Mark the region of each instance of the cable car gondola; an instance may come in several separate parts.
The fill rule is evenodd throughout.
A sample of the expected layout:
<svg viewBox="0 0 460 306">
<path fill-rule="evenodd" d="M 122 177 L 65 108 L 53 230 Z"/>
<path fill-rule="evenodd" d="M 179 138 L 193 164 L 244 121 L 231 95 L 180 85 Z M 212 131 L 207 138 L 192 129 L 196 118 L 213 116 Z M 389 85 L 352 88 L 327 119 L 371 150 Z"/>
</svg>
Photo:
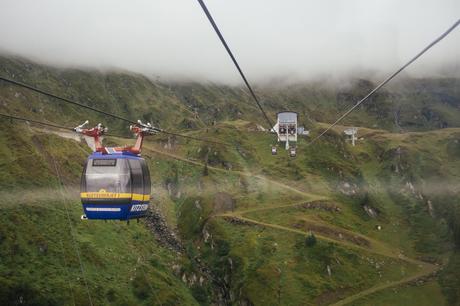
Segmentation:
<svg viewBox="0 0 460 306">
<path fill-rule="evenodd" d="M 296 146 L 298 130 L 298 113 L 290 111 L 282 111 L 277 114 L 277 121 L 275 125 L 271 130 L 272 132 L 277 134 L 277 142 L 285 142 L 285 149 L 289 151 L 289 157 L 296 157 Z M 272 149 L 272 155 L 276 155 L 273 152 L 273 146 Z"/>
<path fill-rule="evenodd" d="M 291 157 L 296 157 L 296 149 L 293 145 L 291 148 L 290 146 L 289 155 Z"/>
<path fill-rule="evenodd" d="M 139 121 L 138 125 L 129 127 L 137 136 L 136 144 L 132 146 L 120 147 L 103 147 L 101 143 L 103 134 L 108 130 L 100 124 L 91 129 L 83 129 L 87 122 L 75 128 L 76 132 L 83 135 L 94 152 L 88 158 L 83 170 L 81 181 L 81 200 L 84 212 L 82 219 L 109 219 L 124 220 L 137 219 L 145 216 L 149 207 L 151 188 L 150 174 L 146 162 L 140 155 L 144 135 L 155 133 L 150 124 L 145 125 Z"/>
</svg>

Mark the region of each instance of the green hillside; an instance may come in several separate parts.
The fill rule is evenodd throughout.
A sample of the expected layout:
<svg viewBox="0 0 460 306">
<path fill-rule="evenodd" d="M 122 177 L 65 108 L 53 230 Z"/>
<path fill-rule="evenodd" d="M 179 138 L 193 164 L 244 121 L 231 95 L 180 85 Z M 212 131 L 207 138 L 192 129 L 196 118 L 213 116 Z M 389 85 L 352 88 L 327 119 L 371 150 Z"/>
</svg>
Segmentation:
<svg viewBox="0 0 460 306">
<path fill-rule="evenodd" d="M 163 128 L 176 129 L 187 129 L 202 128 L 210 125 L 215 121 L 235 120 L 240 119 L 259 123 L 260 113 L 248 93 L 236 86 L 229 86 L 207 83 L 163 83 L 151 80 L 142 75 L 121 71 L 102 72 L 97 70 L 61 69 L 37 64 L 21 58 L 7 57 L 0 56 L 0 75 L 20 81 L 80 102 L 123 115 L 134 120 L 141 119 Z M 449 78 L 437 79 L 408 79 L 400 78 L 372 97 L 370 101 L 364 105 L 345 120 L 346 124 L 398 131 L 428 130 L 449 127 L 460 127 L 460 79 Z M 281 87 L 277 86 L 259 85 L 256 90 L 269 114 L 274 118 L 279 110 L 292 109 L 298 112 L 302 123 L 309 128 L 313 127 L 315 122 L 330 122 L 368 93 L 375 85 L 372 81 L 361 79 L 334 84 L 326 79 Z M 8 84 L 0 83 L 0 110 L 5 110 L 38 118 L 44 118 L 64 123 L 77 121 L 82 122 L 88 119 L 92 122 L 103 121 L 113 130 L 125 131 L 124 123 L 101 117 L 92 112 L 64 104 Z"/>
<path fill-rule="evenodd" d="M 256 128 L 261 116 L 241 88 L 206 84 L 163 84 L 126 72 L 104 72 L 56 69 L 15 58 L 0 58 L 0 74 L 133 119 L 147 120 L 162 127 L 195 136 L 230 143 L 230 147 L 160 134 L 147 139 L 143 152 L 152 174 L 152 218 L 136 223 L 82 221 L 78 192 L 79 177 L 89 148 L 71 133 L 37 125 L 0 119 L 0 210 L 3 221 L 0 225 L 0 300 L 2 305 L 89 305 L 155 305 L 460 305 L 460 185 L 460 128 L 458 79 L 404 80 L 383 92 L 344 123 L 360 126 L 357 146 L 353 147 L 342 137 L 343 126 L 338 126 L 310 147 L 306 137 L 298 141 L 298 157 L 292 158 L 281 148 L 275 157 L 270 152 L 273 136 Z M 333 87 L 313 83 L 282 88 L 258 88 L 271 115 L 282 109 L 296 109 L 314 135 L 371 87 L 370 81 L 358 80 L 349 87 Z M 106 123 L 116 133 L 128 130 L 123 124 L 0 82 L 0 112 L 73 126 L 87 120 Z M 105 144 L 118 145 L 133 141 L 107 136 Z"/>
</svg>

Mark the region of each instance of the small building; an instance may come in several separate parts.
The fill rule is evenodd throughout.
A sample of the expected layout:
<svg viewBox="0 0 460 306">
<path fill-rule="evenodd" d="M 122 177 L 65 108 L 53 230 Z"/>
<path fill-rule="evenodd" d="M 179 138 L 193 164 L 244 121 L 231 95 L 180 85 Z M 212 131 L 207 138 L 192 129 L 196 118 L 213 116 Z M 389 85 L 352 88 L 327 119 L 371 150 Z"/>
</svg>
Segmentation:
<svg viewBox="0 0 460 306">
<path fill-rule="evenodd" d="M 305 128 L 303 127 L 298 127 L 297 132 L 298 136 L 299 135 L 309 136 L 310 132 L 309 130 L 305 130 Z"/>
</svg>

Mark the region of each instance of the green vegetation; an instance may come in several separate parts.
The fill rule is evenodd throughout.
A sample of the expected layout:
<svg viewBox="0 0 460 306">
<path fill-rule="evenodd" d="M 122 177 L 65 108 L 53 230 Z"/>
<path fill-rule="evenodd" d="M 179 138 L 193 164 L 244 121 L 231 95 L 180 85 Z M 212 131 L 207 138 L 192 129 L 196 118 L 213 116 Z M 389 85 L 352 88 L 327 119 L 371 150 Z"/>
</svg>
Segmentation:
<svg viewBox="0 0 460 306">
<path fill-rule="evenodd" d="M 439 282 L 445 295 L 449 305 L 460 305 L 460 279 L 459 275 L 460 267 L 460 254 L 458 249 L 449 257 L 449 261 L 445 268 L 441 273 L 439 278 Z"/>
<path fill-rule="evenodd" d="M 86 145 L 73 139 L 71 134 L 24 123 L 0 120 L 0 259 L 0 304 L 58 305 L 63 304 L 88 305 L 87 285 L 93 304 L 128 305 L 209 305 L 215 303 L 257 305 L 326 305 L 343 302 L 353 305 L 458 305 L 460 300 L 459 283 L 460 192 L 458 182 L 460 170 L 460 133 L 458 128 L 431 130 L 439 127 L 460 126 L 458 106 L 454 103 L 458 93 L 458 80 L 404 80 L 401 88 L 394 86 L 374 97 L 376 103 L 366 105 L 345 122 L 374 128 L 360 128 L 358 145 L 353 147 L 342 139 L 343 126 L 338 126 L 313 146 L 307 146 L 308 137 L 299 139 L 297 158 L 289 158 L 282 147 L 275 157 L 270 152 L 273 136 L 259 130 L 256 124 L 259 116 L 248 96 L 237 88 L 202 84 L 163 84 L 129 73 L 62 70 L 42 66 L 18 59 L 0 58 L 0 73 L 130 118 L 140 118 L 169 129 L 183 128 L 188 135 L 231 143 L 234 147 L 203 143 L 161 134 L 146 140 L 143 151 L 152 175 L 153 190 L 152 205 L 162 212 L 169 227 L 179 233 L 185 252 L 173 252 L 143 223 L 81 222 L 77 189 L 82 166 L 89 151 Z M 358 80 L 349 87 L 338 90 L 319 84 L 295 85 L 282 89 L 259 88 L 271 115 L 281 108 L 297 109 L 314 135 L 341 110 L 345 109 L 373 85 L 368 81 Z M 0 87 L 0 111 L 74 126 L 85 120 L 107 123 L 107 119 L 2 83 Z M 124 123 L 111 120 L 109 126 L 113 132 L 126 131 Z M 121 145 L 130 141 L 109 136 L 105 143 Z M 442 266 L 441 270 L 423 285 L 415 286 L 418 279 L 432 275 Z M 60 171 L 66 192 L 62 195 L 55 171 Z M 401 128 L 420 132 L 390 133 Z M 395 108 L 401 110 L 396 125 L 394 121 Z M 84 266 L 81 272 L 77 250 Z"/>
<path fill-rule="evenodd" d="M 108 304 L 115 305 L 149 305 L 156 304 L 171 305 L 184 304 L 191 305 L 195 302 L 188 289 L 171 271 L 171 266 L 178 260 L 173 253 L 159 247 L 143 224 L 132 224 L 128 226 L 115 222 L 81 222 L 79 218 L 81 211 L 80 204 L 72 200 L 60 200 L 58 192 L 58 198 L 50 201 L 21 202 L 19 206 L 16 201 L 3 203 L 0 208 L 3 217 L 0 226 L 0 255 L 2 259 L 0 266 L 0 300 L 2 305 L 24 304 L 29 305 L 88 305 L 90 297 L 94 305 Z M 67 208 L 71 218 L 67 220 Z M 83 266 L 80 268 L 79 255 Z"/>
<path fill-rule="evenodd" d="M 184 129 L 205 128 L 215 122 L 241 119 L 254 122 L 259 121 L 259 112 L 248 94 L 235 87 L 211 84 L 188 83 L 168 84 L 153 81 L 141 75 L 122 71 L 113 71 L 105 73 L 95 70 L 68 69 L 64 70 L 37 64 L 21 58 L 0 56 L 0 74 L 62 95 L 130 118 L 148 121 L 163 128 Z M 460 111 L 458 107 L 458 90 L 460 79 L 404 79 L 376 94 L 372 100 L 346 119 L 345 124 L 392 130 L 427 130 L 460 126 Z M 272 117 L 281 109 L 293 109 L 299 112 L 303 124 L 310 128 L 317 122 L 330 122 L 336 119 L 336 115 L 352 105 L 366 94 L 374 85 L 371 81 L 359 79 L 352 81 L 350 85 L 339 84 L 335 86 L 323 81 L 313 81 L 309 83 L 292 85 L 281 88 L 262 86 L 257 89 L 269 113 Z M 92 122 L 102 122 L 108 124 L 112 131 L 120 131 L 127 134 L 125 130 L 125 123 L 106 118 L 86 110 L 76 108 L 7 84 L 0 83 L 0 109 L 35 118 L 46 119 L 60 123 L 83 122 L 88 119 Z"/>
<path fill-rule="evenodd" d="M 305 240 L 305 244 L 307 247 L 311 247 L 315 246 L 315 245 L 317 242 L 316 236 L 312 233 L 309 233 L 306 238 Z"/>
<path fill-rule="evenodd" d="M 381 306 L 391 305 L 398 306 L 412 305 L 427 306 L 437 305 L 442 306 L 447 305 L 445 299 L 442 297 L 440 285 L 435 282 L 431 282 L 419 285 L 405 286 L 398 288 L 394 288 L 388 289 L 359 300 L 349 305 L 358 306 L 370 305 Z"/>
</svg>

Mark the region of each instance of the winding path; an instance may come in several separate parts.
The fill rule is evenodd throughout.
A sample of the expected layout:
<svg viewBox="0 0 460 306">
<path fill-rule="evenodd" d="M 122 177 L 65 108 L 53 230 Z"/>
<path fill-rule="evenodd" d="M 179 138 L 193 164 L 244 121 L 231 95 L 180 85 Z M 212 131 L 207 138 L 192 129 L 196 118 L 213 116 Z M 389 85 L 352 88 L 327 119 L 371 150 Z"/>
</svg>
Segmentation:
<svg viewBox="0 0 460 306">
<path fill-rule="evenodd" d="M 399 280 L 376 285 L 340 300 L 333 304 L 333 306 L 345 305 L 364 297 L 379 291 L 411 282 L 423 277 L 431 275 L 441 268 L 439 266 L 401 255 L 398 250 L 387 245 L 381 242 L 363 235 L 352 232 L 356 235 L 363 237 L 371 242 L 370 247 L 365 247 L 346 241 L 329 237 L 319 233 L 315 233 L 318 238 L 327 241 L 335 243 L 351 248 L 407 262 L 418 266 L 420 270 L 414 274 L 403 278 Z M 214 217 L 230 217 L 239 219 L 246 222 L 266 227 L 301 235 L 306 235 L 307 232 L 297 229 L 286 227 L 281 225 L 264 222 L 248 218 L 243 215 L 247 213 L 265 210 L 271 210 L 296 206 L 301 203 L 294 203 L 285 205 L 254 208 L 214 215 Z M 230 172 L 267 181 L 282 188 L 287 189 L 305 197 L 310 201 L 315 200 L 327 199 L 326 197 L 306 192 L 289 185 L 283 183 L 260 175 L 255 175 L 251 173 L 247 172 L 224 169 L 207 165 L 209 169 L 221 172 Z M 144 147 L 153 152 L 159 154 L 181 161 L 199 166 L 204 167 L 203 163 L 185 158 L 162 150 L 148 144 L 144 144 Z M 334 227 L 330 225 L 322 224 L 324 226 Z M 312 219 L 308 221 L 315 222 Z"/>
<path fill-rule="evenodd" d="M 318 238 L 326 241 L 335 243 L 354 249 L 383 256 L 392 258 L 397 260 L 401 260 L 418 266 L 420 270 L 414 274 L 403 278 L 399 280 L 376 285 L 340 300 L 333 304 L 333 306 L 346 305 L 354 301 L 378 291 L 397 286 L 414 281 L 422 277 L 429 276 L 441 268 L 439 266 L 401 255 L 397 250 L 388 246 L 381 242 L 360 234 L 356 234 L 367 238 L 371 243 L 370 247 L 365 247 L 346 241 L 332 238 L 318 233 L 314 233 Z M 229 217 L 236 218 L 242 221 L 278 230 L 286 231 L 296 234 L 305 236 L 308 232 L 276 224 L 268 223 L 244 217 L 245 213 L 263 210 L 268 210 L 296 206 L 300 204 L 296 202 L 296 204 L 284 205 L 276 207 L 267 207 L 250 209 L 242 211 L 231 212 L 215 215 L 215 217 Z"/>
</svg>

